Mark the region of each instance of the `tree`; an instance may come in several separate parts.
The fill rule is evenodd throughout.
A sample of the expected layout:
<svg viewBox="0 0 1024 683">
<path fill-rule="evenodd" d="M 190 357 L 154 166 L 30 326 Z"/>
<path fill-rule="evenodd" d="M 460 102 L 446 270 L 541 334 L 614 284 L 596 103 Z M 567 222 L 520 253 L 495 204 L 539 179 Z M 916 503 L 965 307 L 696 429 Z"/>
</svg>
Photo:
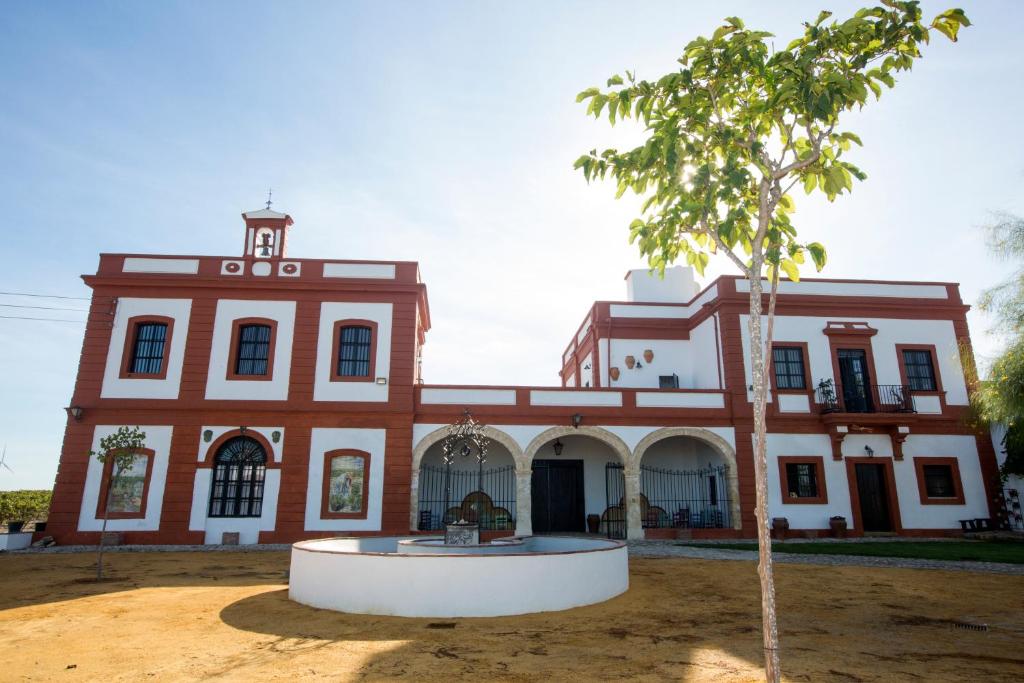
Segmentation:
<svg viewBox="0 0 1024 683">
<path fill-rule="evenodd" d="M 779 274 L 795 281 L 808 255 L 819 271 L 826 263 L 826 250 L 819 242 L 801 243 L 791 217 L 796 205 L 788 192 L 799 183 L 807 193 L 822 192 L 830 201 L 853 188 L 853 180 L 866 176 L 844 156 L 860 138 L 841 126 L 841 116 L 895 85 L 894 74 L 911 68 L 934 29 L 955 42 L 960 27 L 970 25 L 962 9 L 947 10 L 925 25 L 917 2 L 884 1 L 882 6 L 862 9 L 846 20 L 828 22 L 831 12 L 821 12 L 814 23 L 805 23 L 803 35 L 780 50 L 773 49 L 771 33 L 747 29 L 740 19 L 732 16 L 709 37 L 698 37 L 685 47 L 679 68 L 653 81 L 639 80 L 630 71 L 608 78 L 606 90 L 591 86 L 576 97 L 596 119 L 605 113 L 610 123 L 629 118 L 644 122 L 646 141 L 632 150 L 592 150 L 574 162 L 588 181 L 610 177 L 617 182 L 617 198 L 628 190 L 645 197 L 640 216 L 630 224 L 630 239 L 658 272 L 681 257 L 702 273 L 712 254 L 724 253 L 749 281 L 750 298 L 748 326 L 753 387 L 754 454 L 765 664 L 767 680 L 779 681 L 778 643 L 768 521 L 765 432 L 766 379 L 765 348 L 770 347 Z M 762 335 L 764 276 L 768 280 L 767 335 Z"/>
<path fill-rule="evenodd" d="M 96 581 L 102 580 L 103 564 L 103 551 L 108 518 L 108 510 L 112 495 L 122 484 L 125 473 L 131 469 L 140 450 L 144 448 L 146 435 L 139 427 L 130 428 L 122 425 L 116 432 L 100 439 L 99 451 L 90 451 L 89 456 L 98 459 L 105 473 L 107 463 L 111 462 L 110 475 L 106 488 L 106 498 L 102 506 L 102 526 L 98 548 Z"/>
<path fill-rule="evenodd" d="M 1020 267 L 1010 278 L 984 292 L 979 302 L 980 309 L 996 318 L 996 328 L 1008 337 L 1008 346 L 991 366 L 988 382 L 977 382 L 972 397 L 973 417 L 980 423 L 1000 423 L 1007 427 L 1002 444 L 1007 454 L 1000 471 L 1004 478 L 1009 475 L 1024 476 L 1024 267 Z M 1024 262 L 1024 219 L 1002 212 L 989 227 L 989 248 L 996 255 L 1004 259 Z M 973 367 L 973 362 L 967 362 L 965 367 Z"/>
</svg>

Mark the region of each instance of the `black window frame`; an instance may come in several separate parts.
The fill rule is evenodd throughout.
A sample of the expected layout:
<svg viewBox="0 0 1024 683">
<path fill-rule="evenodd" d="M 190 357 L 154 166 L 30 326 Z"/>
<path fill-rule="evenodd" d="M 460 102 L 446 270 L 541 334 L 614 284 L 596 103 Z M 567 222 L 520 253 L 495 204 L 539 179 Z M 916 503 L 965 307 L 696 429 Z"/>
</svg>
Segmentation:
<svg viewBox="0 0 1024 683">
<path fill-rule="evenodd" d="M 132 374 L 155 375 L 162 373 L 169 325 L 165 322 L 153 321 L 141 321 L 135 324 L 131 361 L 128 367 L 128 372 Z M 156 330 L 160 330 L 159 335 L 153 334 Z"/>
<path fill-rule="evenodd" d="M 791 498 L 817 498 L 821 495 L 818 480 L 818 468 L 816 463 L 810 462 L 785 462 L 787 496 Z"/>
<path fill-rule="evenodd" d="M 933 392 L 938 391 L 938 384 L 933 355 L 929 349 L 903 349 L 902 352 L 907 384 L 911 391 Z M 911 356 L 915 356 L 917 360 L 912 361 Z M 922 369 L 927 370 L 922 373 Z"/>
<path fill-rule="evenodd" d="M 241 376 L 265 376 L 269 373 L 270 363 L 270 348 L 273 332 L 272 326 L 262 323 L 246 323 L 238 326 L 238 340 L 235 355 L 234 374 Z M 246 335 L 255 331 L 260 332 L 256 338 L 247 339 Z"/>
<path fill-rule="evenodd" d="M 807 391 L 806 369 L 803 348 L 799 346 L 791 346 L 781 345 L 772 347 L 772 361 L 776 390 L 791 391 Z M 780 351 L 784 357 L 780 359 Z"/>
<path fill-rule="evenodd" d="M 947 464 L 925 464 L 921 466 L 924 482 L 924 487 L 927 498 L 956 498 L 958 494 L 952 465 Z M 932 487 L 934 482 L 937 471 L 942 471 L 942 475 L 945 479 L 945 483 L 948 484 L 948 491 L 940 492 L 934 491 Z"/>
<path fill-rule="evenodd" d="M 371 353 L 373 349 L 373 328 L 366 325 L 347 325 L 339 328 L 338 354 L 335 363 L 336 377 L 370 377 L 371 363 Z M 350 333 L 349 339 L 346 339 L 346 333 Z M 356 338 L 350 336 L 356 334 Z"/>
<path fill-rule="evenodd" d="M 261 518 L 265 483 L 267 455 L 262 445 L 253 438 L 240 435 L 229 439 L 220 446 L 215 456 L 208 509 L 208 518 Z"/>
</svg>

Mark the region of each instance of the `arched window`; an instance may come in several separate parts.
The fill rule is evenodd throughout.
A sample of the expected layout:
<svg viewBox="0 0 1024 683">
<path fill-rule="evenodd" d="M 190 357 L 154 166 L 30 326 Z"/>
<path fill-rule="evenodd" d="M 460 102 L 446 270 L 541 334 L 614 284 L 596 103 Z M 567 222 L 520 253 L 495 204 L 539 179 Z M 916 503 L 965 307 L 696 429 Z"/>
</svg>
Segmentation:
<svg viewBox="0 0 1024 683">
<path fill-rule="evenodd" d="M 208 517 L 259 517 L 262 512 L 262 504 L 267 455 L 265 451 L 258 441 L 249 437 L 239 436 L 228 440 L 219 448 L 216 455 Z"/>
</svg>

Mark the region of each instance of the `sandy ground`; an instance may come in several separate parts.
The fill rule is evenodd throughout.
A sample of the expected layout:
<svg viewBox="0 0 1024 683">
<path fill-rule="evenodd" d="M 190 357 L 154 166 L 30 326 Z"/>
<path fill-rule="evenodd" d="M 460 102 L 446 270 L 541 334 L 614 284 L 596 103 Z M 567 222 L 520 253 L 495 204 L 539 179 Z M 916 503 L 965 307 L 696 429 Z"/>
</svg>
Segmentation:
<svg viewBox="0 0 1024 683">
<path fill-rule="evenodd" d="M 752 563 L 648 558 L 631 560 L 631 589 L 605 604 L 556 613 L 504 618 L 439 620 L 369 617 L 321 611 L 289 602 L 285 582 L 287 553 L 194 553 L 127 553 L 107 555 L 113 581 L 98 584 L 88 581 L 94 557 L 88 554 L 0 556 L 0 680 L 375 680 L 407 677 L 423 680 L 758 680 L 760 673 L 759 607 L 755 568 Z M 778 568 L 783 667 L 786 680 L 888 681 L 899 680 L 1024 680 L 1024 577 L 914 570 L 785 565 Z M 953 628 L 951 619 L 988 623 L 987 633 Z"/>
</svg>

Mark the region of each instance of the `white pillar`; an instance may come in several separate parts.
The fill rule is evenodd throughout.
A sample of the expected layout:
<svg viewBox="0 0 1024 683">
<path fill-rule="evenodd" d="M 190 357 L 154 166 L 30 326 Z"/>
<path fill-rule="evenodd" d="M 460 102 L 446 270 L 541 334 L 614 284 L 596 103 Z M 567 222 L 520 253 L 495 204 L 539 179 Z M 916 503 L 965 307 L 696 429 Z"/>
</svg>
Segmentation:
<svg viewBox="0 0 1024 683">
<path fill-rule="evenodd" d="M 517 466 L 516 473 L 516 528 L 515 532 L 517 536 L 532 536 L 532 467 L 528 466 L 524 469 Z"/>
<path fill-rule="evenodd" d="M 640 474 L 639 469 L 627 465 L 624 470 L 624 478 L 626 513 L 626 537 L 630 540 L 642 540 L 644 536 L 641 517 L 640 494 Z"/>
<path fill-rule="evenodd" d="M 411 471 L 410 492 L 410 531 L 417 531 L 419 522 L 418 507 L 419 468 L 416 468 Z"/>
</svg>

